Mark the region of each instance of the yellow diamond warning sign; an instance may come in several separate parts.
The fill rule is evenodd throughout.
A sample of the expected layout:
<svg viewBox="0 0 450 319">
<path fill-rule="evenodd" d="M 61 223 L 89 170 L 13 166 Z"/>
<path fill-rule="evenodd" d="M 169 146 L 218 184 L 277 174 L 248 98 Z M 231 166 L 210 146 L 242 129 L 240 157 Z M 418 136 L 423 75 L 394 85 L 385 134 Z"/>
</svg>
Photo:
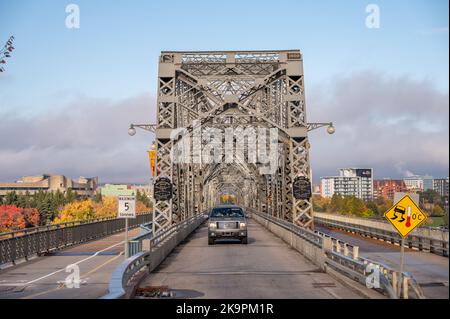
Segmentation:
<svg viewBox="0 0 450 319">
<path fill-rule="evenodd" d="M 390 222 L 402 237 L 406 237 L 409 233 L 425 221 L 427 217 L 420 209 L 416 204 L 411 198 L 410 196 L 406 195 L 401 199 L 392 207 L 384 214 L 385 218 Z"/>
</svg>

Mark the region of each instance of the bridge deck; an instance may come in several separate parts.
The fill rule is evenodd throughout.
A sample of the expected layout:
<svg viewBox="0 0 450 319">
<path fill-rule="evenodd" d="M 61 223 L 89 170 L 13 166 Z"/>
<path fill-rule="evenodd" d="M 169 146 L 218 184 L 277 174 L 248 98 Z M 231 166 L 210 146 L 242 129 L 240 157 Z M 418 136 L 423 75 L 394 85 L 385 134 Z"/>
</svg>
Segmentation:
<svg viewBox="0 0 450 319">
<path fill-rule="evenodd" d="M 176 293 L 175 297 L 196 298 L 340 298 L 363 298 L 359 294 L 343 285 L 327 274 L 322 272 L 313 264 L 287 245 L 280 239 L 265 229 L 254 221 L 250 221 L 249 228 L 249 245 L 243 245 L 239 243 L 223 242 L 209 247 L 207 243 L 207 228 L 204 224 L 190 236 L 185 243 L 180 244 L 153 273 L 143 280 L 140 287 L 157 286 L 167 286 Z"/>
<path fill-rule="evenodd" d="M 108 286 L 111 275 L 115 269 L 124 259 L 124 247 L 123 243 L 124 233 L 120 233 L 56 252 L 47 256 L 39 257 L 12 267 L 0 270 L 0 298 L 25 298 L 56 298 L 66 299 L 83 298 L 98 298 L 108 293 Z M 62 283 L 69 274 L 65 272 L 66 266 L 75 263 L 79 264 L 81 284 L 79 289 L 75 288 L 66 288 Z M 129 232 L 130 236 L 136 235 L 140 230 L 134 229 Z"/>
</svg>

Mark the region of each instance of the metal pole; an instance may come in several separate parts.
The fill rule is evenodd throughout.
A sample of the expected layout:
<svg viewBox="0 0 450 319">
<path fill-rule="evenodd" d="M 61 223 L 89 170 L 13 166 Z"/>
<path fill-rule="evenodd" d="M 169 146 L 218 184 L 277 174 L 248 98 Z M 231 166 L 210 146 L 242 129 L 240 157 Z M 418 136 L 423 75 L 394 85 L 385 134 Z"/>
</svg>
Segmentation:
<svg viewBox="0 0 450 319">
<path fill-rule="evenodd" d="M 404 239 L 402 236 L 401 244 L 401 248 L 400 265 L 400 272 L 397 285 L 398 287 L 397 292 L 399 299 L 401 296 L 402 284 L 403 280 L 404 262 Z"/>
<path fill-rule="evenodd" d="M 128 218 L 125 218 L 125 258 L 126 260 L 129 256 L 129 252 L 128 237 Z"/>
</svg>

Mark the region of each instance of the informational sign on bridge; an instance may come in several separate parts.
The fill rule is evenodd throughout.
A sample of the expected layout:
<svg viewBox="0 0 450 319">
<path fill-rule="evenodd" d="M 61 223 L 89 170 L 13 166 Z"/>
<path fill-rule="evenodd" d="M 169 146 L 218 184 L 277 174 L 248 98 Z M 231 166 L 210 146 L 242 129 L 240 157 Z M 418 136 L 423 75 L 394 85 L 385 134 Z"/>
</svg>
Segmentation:
<svg viewBox="0 0 450 319">
<path fill-rule="evenodd" d="M 133 196 L 118 196 L 118 218 L 136 218 L 135 205 L 135 197 Z"/>
<path fill-rule="evenodd" d="M 157 201 L 161 201 L 170 200 L 172 197 L 172 192 L 173 192 L 172 188 L 172 184 L 170 179 L 165 177 L 161 177 L 156 180 L 156 181 L 154 185 L 154 199 Z"/>
<path fill-rule="evenodd" d="M 294 179 L 293 186 L 293 193 L 295 198 L 298 199 L 308 200 L 312 196 L 311 185 L 310 181 L 307 177 L 301 176 L 299 176 Z"/>
</svg>

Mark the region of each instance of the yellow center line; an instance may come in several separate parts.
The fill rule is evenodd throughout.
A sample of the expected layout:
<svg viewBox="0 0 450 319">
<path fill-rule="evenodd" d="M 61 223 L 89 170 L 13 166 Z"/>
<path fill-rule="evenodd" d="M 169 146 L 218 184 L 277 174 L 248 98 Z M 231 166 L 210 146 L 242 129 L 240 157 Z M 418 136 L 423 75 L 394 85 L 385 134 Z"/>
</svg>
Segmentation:
<svg viewBox="0 0 450 319">
<path fill-rule="evenodd" d="M 108 260 L 95 268 L 91 270 L 87 273 L 81 276 L 80 279 L 83 278 L 84 278 L 90 274 L 91 274 L 103 267 L 109 263 L 122 256 L 124 252 L 123 250 L 122 252 L 118 253 L 120 254 Z"/>
<path fill-rule="evenodd" d="M 80 279 L 84 278 L 89 275 L 97 271 L 106 265 L 122 256 L 124 252 L 125 251 L 120 251 L 119 255 L 115 256 L 112 258 L 101 264 L 80 277 Z M 57 288 L 55 288 L 37 293 L 20 298 L 21 299 L 31 299 L 45 294 L 59 290 L 64 288 L 65 286 L 64 284 L 60 284 Z M 76 288 L 70 288 L 73 289 L 78 289 Z"/>
</svg>

